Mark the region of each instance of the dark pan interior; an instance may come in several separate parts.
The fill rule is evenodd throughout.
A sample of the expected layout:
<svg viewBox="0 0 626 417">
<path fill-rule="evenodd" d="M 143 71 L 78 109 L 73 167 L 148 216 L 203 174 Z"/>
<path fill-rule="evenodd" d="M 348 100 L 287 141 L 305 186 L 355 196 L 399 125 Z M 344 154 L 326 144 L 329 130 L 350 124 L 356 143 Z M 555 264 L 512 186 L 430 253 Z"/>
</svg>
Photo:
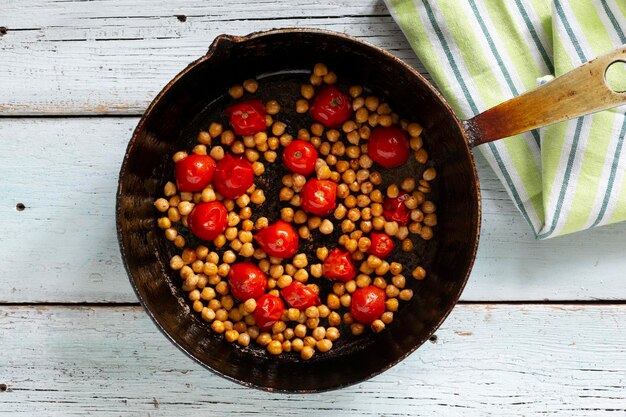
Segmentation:
<svg viewBox="0 0 626 417">
<path fill-rule="evenodd" d="M 151 106 L 135 131 L 122 166 L 118 193 L 117 224 L 122 254 L 132 283 L 141 301 L 162 331 L 186 353 L 215 372 L 238 382 L 263 389 L 293 392 L 322 391 L 359 382 L 392 366 L 427 340 L 456 303 L 468 277 L 477 247 L 480 212 L 478 185 L 471 155 L 459 123 L 439 95 L 411 69 L 390 55 L 346 36 L 319 31 L 281 30 L 253 36 L 243 41 L 226 37 L 219 39 L 212 48 L 212 54 L 194 63 L 163 91 Z M 426 244 L 416 237 L 414 253 L 393 255 L 408 267 L 405 274 L 416 296 L 403 306 L 392 324 L 382 333 L 356 339 L 345 337 L 327 354 L 317 354 L 311 361 L 300 361 L 295 353 L 272 357 L 259 348 L 241 348 L 210 332 L 208 324 L 192 311 L 180 288 L 181 280 L 168 266 L 168 259 L 176 251 L 157 227 L 153 201 L 161 195 L 163 186 L 172 176 L 171 154 L 182 148 L 190 149 L 198 131 L 217 119 L 228 102 L 227 87 L 248 78 L 257 77 L 261 85 L 258 97 L 265 100 L 276 99 L 284 106 L 278 119 L 286 121 L 292 134 L 311 123 L 294 114 L 293 107 L 301 83 L 316 62 L 324 62 L 337 73 L 341 84 L 360 84 L 369 87 L 373 93 L 385 99 L 403 117 L 420 122 L 425 127 L 424 142 L 439 173 L 431 198 L 436 204 L 439 224 L 435 228 L 435 238 Z M 413 162 L 400 170 L 381 171 L 387 182 L 410 176 L 420 177 L 423 168 Z M 278 192 L 276 181 L 283 175 L 278 163 L 259 181 L 268 196 Z M 277 199 L 269 199 L 258 213 L 275 219 L 279 210 Z M 429 273 L 427 279 L 417 282 L 409 276 L 414 265 L 423 265 Z M 319 236 L 315 234 L 306 247 L 311 252 L 318 246 Z"/>
</svg>

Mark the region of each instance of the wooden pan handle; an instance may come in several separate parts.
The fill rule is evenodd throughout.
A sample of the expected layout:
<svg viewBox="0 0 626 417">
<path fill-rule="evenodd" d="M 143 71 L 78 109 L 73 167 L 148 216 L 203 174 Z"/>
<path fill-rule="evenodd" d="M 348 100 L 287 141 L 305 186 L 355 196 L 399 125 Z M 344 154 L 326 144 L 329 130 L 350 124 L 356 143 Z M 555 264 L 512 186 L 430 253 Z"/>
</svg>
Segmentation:
<svg viewBox="0 0 626 417">
<path fill-rule="evenodd" d="M 487 110 L 464 122 L 472 146 L 475 146 L 569 119 L 600 111 L 626 103 L 626 92 L 615 92 L 606 83 L 605 74 L 608 67 L 615 62 L 626 62 L 626 44 L 616 50 L 593 60 L 539 87 Z"/>
</svg>

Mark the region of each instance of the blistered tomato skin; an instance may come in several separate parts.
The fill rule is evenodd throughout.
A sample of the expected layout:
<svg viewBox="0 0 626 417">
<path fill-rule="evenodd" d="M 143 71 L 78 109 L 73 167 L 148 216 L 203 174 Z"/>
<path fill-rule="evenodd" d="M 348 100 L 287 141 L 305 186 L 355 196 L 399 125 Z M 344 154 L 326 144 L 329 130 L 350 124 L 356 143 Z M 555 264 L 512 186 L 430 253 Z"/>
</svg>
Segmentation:
<svg viewBox="0 0 626 417">
<path fill-rule="evenodd" d="M 256 233 L 254 238 L 262 249 L 270 256 L 281 258 L 290 258 L 297 252 L 299 243 L 299 236 L 290 224 L 284 221 L 280 220 Z"/>
<path fill-rule="evenodd" d="M 266 130 L 266 112 L 264 103 L 259 100 L 250 100 L 230 106 L 226 109 L 226 113 L 229 117 L 231 126 L 237 135 L 253 135 L 259 132 Z"/>
<path fill-rule="evenodd" d="M 206 241 L 211 241 L 218 237 L 226 229 L 228 212 L 222 202 L 215 201 L 211 202 L 197 204 L 189 215 L 187 220 L 190 230 L 196 236 Z"/>
<path fill-rule="evenodd" d="M 323 216 L 327 215 L 336 208 L 337 202 L 336 204 L 337 185 L 335 182 L 327 180 L 319 180 L 315 178 L 311 178 L 306 183 L 301 191 L 302 207 L 306 212 L 317 215 Z"/>
<path fill-rule="evenodd" d="M 283 150 L 282 157 L 283 163 L 290 171 L 304 175 L 310 175 L 315 169 L 316 161 L 318 157 L 318 153 L 314 146 L 308 142 L 301 140 L 294 140 Z"/>
<path fill-rule="evenodd" d="M 403 226 L 409 223 L 410 218 L 410 214 L 411 210 L 407 208 L 404 202 L 410 195 L 407 193 L 401 193 L 395 198 L 386 198 L 383 203 L 383 215 L 387 221 L 395 221 L 399 224 Z"/>
<path fill-rule="evenodd" d="M 275 323 L 280 320 L 284 309 L 284 303 L 280 298 L 269 294 L 265 294 L 257 299 L 256 308 L 253 312 L 256 324 L 260 330 L 265 331 L 270 330 Z"/>
<path fill-rule="evenodd" d="M 249 161 L 242 156 L 234 156 L 230 154 L 226 154 L 218 163 L 215 171 L 213 184 L 216 190 L 223 196 L 227 198 L 234 199 L 244 194 L 254 183 L 254 171 L 252 166 Z"/>
<path fill-rule="evenodd" d="M 405 132 L 400 128 L 396 126 L 392 126 L 386 127 L 378 126 L 371 132 L 368 144 L 368 156 L 376 162 L 386 168 L 390 168 L 397 167 L 405 163 L 409 157 L 409 144 Z"/>
<path fill-rule="evenodd" d="M 368 250 L 368 253 L 372 254 L 382 259 L 386 257 L 392 252 L 394 248 L 394 244 L 392 238 L 385 233 L 371 232 L 371 245 Z"/>
<path fill-rule="evenodd" d="M 385 303 L 386 295 L 384 290 L 374 286 L 370 286 L 358 289 L 352 294 L 350 314 L 355 320 L 364 324 L 370 324 L 381 316 L 385 311 Z"/>
<path fill-rule="evenodd" d="M 348 251 L 336 248 L 329 253 L 322 266 L 322 273 L 324 277 L 345 282 L 349 281 L 356 276 L 356 268 L 352 262 L 351 255 Z"/>
<path fill-rule="evenodd" d="M 177 161 L 175 165 L 175 176 L 178 190 L 182 192 L 196 192 L 201 191 L 211 183 L 216 167 L 215 161 L 209 155 L 197 155 L 189 155 L 181 160 Z"/>
<path fill-rule="evenodd" d="M 313 102 L 310 108 L 310 113 L 315 120 L 327 127 L 334 127 L 348 120 L 352 114 L 352 107 L 349 96 L 334 86 L 327 86 L 316 94 L 313 99 Z"/>
<path fill-rule="evenodd" d="M 228 280 L 231 292 L 234 297 L 240 301 L 243 302 L 251 298 L 256 300 L 265 293 L 267 282 L 267 277 L 259 267 L 253 263 L 249 262 L 244 262 L 231 265 L 228 276 Z"/>
<path fill-rule="evenodd" d="M 289 285 L 281 290 L 281 294 L 288 306 L 302 310 L 303 310 L 311 306 L 317 306 L 321 304 L 321 301 L 319 297 L 314 291 L 299 281 L 294 281 Z"/>
</svg>

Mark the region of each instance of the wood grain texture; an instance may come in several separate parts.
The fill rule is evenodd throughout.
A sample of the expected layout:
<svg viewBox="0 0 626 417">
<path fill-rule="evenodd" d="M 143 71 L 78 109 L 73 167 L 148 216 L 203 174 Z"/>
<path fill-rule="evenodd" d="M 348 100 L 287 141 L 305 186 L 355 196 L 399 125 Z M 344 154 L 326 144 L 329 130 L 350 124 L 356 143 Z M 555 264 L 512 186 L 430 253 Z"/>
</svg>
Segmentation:
<svg viewBox="0 0 626 417">
<path fill-rule="evenodd" d="M 489 109 L 465 122 L 473 146 L 512 136 L 560 122 L 626 104 L 626 93 L 613 91 L 604 78 L 608 68 L 614 63 L 626 61 L 626 47 L 620 47 L 604 55 L 598 57 L 562 75 L 551 81 Z"/>
<path fill-rule="evenodd" d="M 343 415 L 377 416 L 442 415 L 450 416 L 483 415 L 513 416 L 538 414 L 576 416 L 607 415 L 610 411 L 620 415 L 626 412 L 626 306 L 567 306 L 459 305 L 438 332 L 436 343 L 428 342 L 405 361 L 372 380 L 338 391 L 312 395 L 271 394 L 242 387 L 211 374 L 180 352 L 161 335 L 140 308 L 0 307 L 0 327 L 6 331 L 2 339 L 3 358 L 0 370 L 0 415 L 32 416 L 34 410 L 45 416 L 85 415 L 91 413 L 101 416 L 136 415 L 164 416 L 197 415 L 296 415 L 327 416 L 331 411 Z"/>
<path fill-rule="evenodd" d="M 6 34 L 0 36 L 0 86 L 0 115 L 85 114 L 141 114 L 153 98 L 169 80 L 189 63 L 204 54 L 215 37 L 222 33 L 241 35 L 256 31 L 284 27 L 313 27 L 349 33 L 387 49 L 418 69 L 424 71 L 401 32 L 390 16 L 381 0 L 355 2 L 348 0 L 334 0 L 322 2 L 311 0 L 291 0 L 288 6 L 279 1 L 246 1 L 242 0 L 204 1 L 101 0 L 86 2 L 78 0 L 60 1 L 46 0 L 4 0 L 0 17 L 0 25 L 7 28 Z"/>
<path fill-rule="evenodd" d="M 0 240 L 0 286 L 0 302 L 133 302 L 137 301 L 121 264 L 115 231 L 114 207 L 119 167 L 137 118 L 86 118 L 0 119 L 0 140 L 4 146 L 0 158 L 0 203 L 4 222 L 4 238 Z M 493 173 L 479 156 L 478 162 L 483 190 L 483 225 L 480 248 L 469 284 L 463 296 L 464 300 L 496 301 L 509 300 L 626 300 L 625 268 L 626 224 L 618 224 L 546 241 L 536 241 Z M 17 203 L 25 204 L 23 212 L 16 209 Z"/>
</svg>

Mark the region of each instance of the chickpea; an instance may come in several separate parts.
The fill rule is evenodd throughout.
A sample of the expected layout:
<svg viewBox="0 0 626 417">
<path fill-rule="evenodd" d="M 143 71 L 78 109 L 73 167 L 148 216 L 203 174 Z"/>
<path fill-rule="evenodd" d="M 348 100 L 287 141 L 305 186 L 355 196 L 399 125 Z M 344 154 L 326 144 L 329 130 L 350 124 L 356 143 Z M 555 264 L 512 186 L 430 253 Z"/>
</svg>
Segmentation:
<svg viewBox="0 0 626 417">
<path fill-rule="evenodd" d="M 171 269 L 175 270 L 179 270 L 184 266 L 184 262 L 180 256 L 176 255 L 170 259 L 170 265 Z"/>
<path fill-rule="evenodd" d="M 303 360 L 308 360 L 312 358 L 315 352 L 315 350 L 310 346 L 304 346 L 301 351 L 300 354 L 302 355 L 300 355 Z"/>
<path fill-rule="evenodd" d="M 324 339 L 326 335 L 326 329 L 323 327 L 316 327 L 312 332 L 312 336 L 318 341 Z"/>
<path fill-rule="evenodd" d="M 370 96 L 365 99 L 365 105 L 369 111 L 376 111 L 379 105 L 379 99 L 374 96 Z"/>
<path fill-rule="evenodd" d="M 282 122 L 278 122 L 277 120 L 272 126 L 272 134 L 274 134 L 276 136 L 280 136 L 284 133 L 286 128 L 286 124 Z"/>
<path fill-rule="evenodd" d="M 385 303 L 386 307 L 386 310 L 389 311 L 393 312 L 397 311 L 399 307 L 399 303 L 397 299 L 395 298 L 388 298 Z"/>
<path fill-rule="evenodd" d="M 331 85 L 336 83 L 337 79 L 337 75 L 334 72 L 330 71 L 329 73 L 324 76 L 323 77 L 323 81 L 327 84 Z"/>
<path fill-rule="evenodd" d="M 356 111 L 361 108 L 365 105 L 365 98 L 363 97 L 356 97 L 352 102 L 352 106 L 354 111 Z"/>
<path fill-rule="evenodd" d="M 307 329 L 307 327 L 306 326 L 302 324 L 299 324 L 295 326 L 294 331 L 295 336 L 299 338 L 303 338 L 306 337 Z"/>
<path fill-rule="evenodd" d="M 417 162 L 421 164 L 425 164 L 427 162 L 428 158 L 428 154 L 424 148 L 421 148 L 415 152 L 415 158 Z"/>
<path fill-rule="evenodd" d="M 419 137 L 423 130 L 423 127 L 417 123 L 410 123 L 407 127 L 408 134 L 412 137 Z"/>
<path fill-rule="evenodd" d="M 238 337 L 237 342 L 240 346 L 246 347 L 249 345 L 251 337 L 250 336 L 248 333 L 240 333 Z"/>
<path fill-rule="evenodd" d="M 322 124 L 318 123 L 313 123 L 310 128 L 311 133 L 316 136 L 320 136 L 322 135 L 324 130 L 324 126 Z"/>
<path fill-rule="evenodd" d="M 327 305 L 329 309 L 334 310 L 338 309 L 341 305 L 339 297 L 335 294 L 330 294 L 327 296 L 327 300 L 326 305 Z"/>
<path fill-rule="evenodd" d="M 413 290 L 409 289 L 405 289 L 401 290 L 398 296 L 399 299 L 403 301 L 408 301 L 412 299 L 413 295 Z"/>
<path fill-rule="evenodd" d="M 178 235 L 178 231 L 174 228 L 169 228 L 165 230 L 165 235 L 166 239 L 171 240 L 169 241 L 174 241 Z"/>
<path fill-rule="evenodd" d="M 423 221 L 424 225 L 432 227 L 437 225 L 437 218 L 436 214 L 432 213 L 429 213 L 425 215 Z"/>
<path fill-rule="evenodd" d="M 272 163 L 276 160 L 277 156 L 276 152 L 272 151 L 267 151 L 265 152 L 264 153 L 264 157 L 266 161 Z"/>
<path fill-rule="evenodd" d="M 231 97 L 235 99 L 238 99 L 242 97 L 244 93 L 244 88 L 240 85 L 235 85 L 231 87 L 230 87 L 228 91 Z"/>
<path fill-rule="evenodd" d="M 387 196 L 390 198 L 394 198 L 398 197 L 399 193 L 399 190 L 397 185 L 395 184 L 391 184 L 387 189 Z"/>
<path fill-rule="evenodd" d="M 307 100 L 305 99 L 298 99 L 296 102 L 296 112 L 300 114 L 306 113 L 307 112 L 309 108 L 309 104 Z"/>
<path fill-rule="evenodd" d="M 423 141 L 421 137 L 411 137 L 410 142 L 410 146 L 412 150 L 417 151 L 422 148 L 423 144 Z"/>
<path fill-rule="evenodd" d="M 168 197 L 171 197 L 175 195 L 177 191 L 176 185 L 175 184 L 171 182 L 167 182 L 164 187 L 164 195 Z"/>
<path fill-rule="evenodd" d="M 238 332 L 235 330 L 227 330 L 224 335 L 225 335 L 225 340 L 232 343 L 233 342 L 237 341 L 239 337 L 239 332 Z"/>
<path fill-rule="evenodd" d="M 216 320 L 211 323 L 211 330 L 218 334 L 223 334 L 226 329 L 224 326 L 224 322 L 223 322 L 219 320 Z"/>
<path fill-rule="evenodd" d="M 394 221 L 390 222 L 386 222 L 384 226 L 385 233 L 386 233 L 391 236 L 395 236 L 397 233 L 399 229 L 398 223 Z"/>
<path fill-rule="evenodd" d="M 161 219 L 160 217 L 157 223 L 158 227 L 162 229 L 167 229 L 171 228 L 172 224 L 172 223 L 168 217 L 162 217 Z"/>
<path fill-rule="evenodd" d="M 282 187 L 279 193 L 279 200 L 282 201 L 289 201 L 294 195 L 294 191 L 290 188 L 286 187 Z"/>
<path fill-rule="evenodd" d="M 167 199 L 163 198 L 160 198 L 155 201 L 154 205 L 157 209 L 158 211 L 163 212 L 167 212 L 167 211 L 169 208 L 169 203 Z"/>
<path fill-rule="evenodd" d="M 385 329 L 385 324 L 382 320 L 378 319 L 371 323 L 371 329 L 376 333 L 378 333 Z"/>
<path fill-rule="evenodd" d="M 200 144 L 209 145 L 211 144 L 211 136 L 209 132 L 205 131 L 200 131 L 197 136 L 197 140 Z"/>
<path fill-rule="evenodd" d="M 389 115 L 378 115 L 378 124 L 379 124 L 384 127 L 388 127 L 392 125 L 393 124 L 393 120 L 391 116 Z"/>
<path fill-rule="evenodd" d="M 361 335 L 364 331 L 365 330 L 365 326 L 361 323 L 353 323 L 350 327 L 352 335 L 358 336 Z"/>
<path fill-rule="evenodd" d="M 393 321 L 394 313 L 389 311 L 387 311 L 381 315 L 380 320 L 386 325 L 390 324 Z"/>
<path fill-rule="evenodd" d="M 413 241 L 410 240 L 412 239 L 404 239 L 402 242 L 402 250 L 405 252 L 411 252 L 413 249 Z"/>
<path fill-rule="evenodd" d="M 297 268 L 303 268 L 307 266 L 308 262 L 305 254 L 301 253 L 296 255 L 295 255 L 293 259 L 293 265 Z"/>
<path fill-rule="evenodd" d="M 420 237 L 424 240 L 429 240 L 433 238 L 433 232 L 431 227 L 429 226 L 423 226 L 421 231 L 420 233 Z"/>
<path fill-rule="evenodd" d="M 307 217 L 306 213 L 302 210 L 297 210 L 294 214 L 294 220 L 293 218 L 294 223 L 299 224 L 303 224 L 307 222 Z"/>
<path fill-rule="evenodd" d="M 202 319 L 208 322 L 210 322 L 214 320 L 215 318 L 215 311 L 207 307 L 206 307 L 202 309 L 201 314 Z"/>
</svg>

